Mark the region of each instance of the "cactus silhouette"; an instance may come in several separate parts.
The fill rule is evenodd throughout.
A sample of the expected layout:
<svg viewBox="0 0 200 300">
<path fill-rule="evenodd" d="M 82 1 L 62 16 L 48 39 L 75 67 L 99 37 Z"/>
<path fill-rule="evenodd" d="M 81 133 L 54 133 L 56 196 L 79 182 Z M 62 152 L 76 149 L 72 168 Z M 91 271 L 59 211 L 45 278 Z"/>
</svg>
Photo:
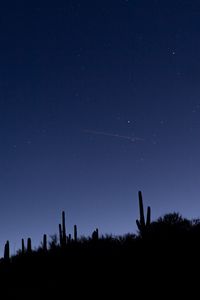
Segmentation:
<svg viewBox="0 0 200 300">
<path fill-rule="evenodd" d="M 7 241 L 4 248 L 4 259 L 5 261 L 9 261 L 10 259 L 10 250 L 9 241 Z"/>
<path fill-rule="evenodd" d="M 66 212 L 62 211 L 62 224 L 59 224 L 59 234 L 60 246 L 62 247 L 66 245 L 67 240 L 66 233 L 65 218 L 65 213 Z"/>
<path fill-rule="evenodd" d="M 143 205 L 142 192 L 140 191 L 138 192 L 139 200 L 139 208 L 140 216 L 140 220 L 136 220 L 136 223 L 141 235 L 141 236 L 145 237 L 144 236 L 148 230 L 150 226 L 151 222 L 151 209 L 148 205 L 147 211 L 147 215 L 146 220 L 145 222 L 144 209 Z"/>
<path fill-rule="evenodd" d="M 65 247 L 66 243 L 66 234 L 65 219 L 65 213 L 63 210 L 62 215 L 62 232 L 63 244 Z"/>
<path fill-rule="evenodd" d="M 62 240 L 62 227 L 60 223 L 59 225 L 59 237 L 60 245 L 61 247 L 63 243 Z"/>
<path fill-rule="evenodd" d="M 67 242 L 70 243 L 71 241 L 71 234 L 69 234 L 67 238 Z"/>
<path fill-rule="evenodd" d="M 43 236 L 43 250 L 46 251 L 47 251 L 47 236 L 45 233 Z"/>
<path fill-rule="evenodd" d="M 74 225 L 74 241 L 77 242 L 77 225 Z"/>
<path fill-rule="evenodd" d="M 31 253 L 32 251 L 32 247 L 31 238 L 28 238 L 27 243 L 27 253 Z"/>
<path fill-rule="evenodd" d="M 24 240 L 23 237 L 21 241 L 22 243 L 22 248 L 21 253 L 24 254 L 25 254 L 25 247 Z"/>
</svg>

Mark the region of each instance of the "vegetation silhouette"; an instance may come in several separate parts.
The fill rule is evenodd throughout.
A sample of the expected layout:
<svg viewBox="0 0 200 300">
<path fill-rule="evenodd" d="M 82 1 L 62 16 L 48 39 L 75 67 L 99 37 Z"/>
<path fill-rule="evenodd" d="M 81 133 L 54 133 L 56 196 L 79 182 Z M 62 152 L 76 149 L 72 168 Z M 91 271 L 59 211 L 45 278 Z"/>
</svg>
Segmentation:
<svg viewBox="0 0 200 300">
<path fill-rule="evenodd" d="M 149 229 L 150 229 L 151 221 L 151 209 L 148 205 L 147 211 L 147 215 L 146 220 L 145 222 L 144 211 L 143 205 L 142 192 L 140 191 L 138 192 L 139 200 L 139 206 L 140 220 L 136 220 L 136 223 L 138 227 L 140 234 L 144 239 L 148 233 Z"/>
<path fill-rule="evenodd" d="M 63 294 L 67 295 L 73 290 L 74 297 L 78 295 L 78 289 L 80 289 L 82 297 L 98 298 L 102 292 L 103 296 L 108 295 L 109 290 L 112 297 L 117 296 L 122 292 L 123 296 L 132 292 L 141 294 L 145 287 L 150 289 L 156 284 L 164 287 L 168 281 L 167 291 L 178 287 L 177 278 L 181 280 L 182 284 L 188 280 L 187 273 L 192 279 L 194 266 L 198 270 L 200 266 L 199 260 L 200 248 L 200 219 L 189 220 L 175 212 L 166 214 L 151 222 L 151 208 L 147 207 L 147 215 L 145 219 L 143 200 L 141 191 L 139 191 L 139 219 L 135 221 L 139 230 L 137 234 L 129 233 L 123 236 L 100 235 L 98 227 L 91 233 L 91 237 L 78 237 L 78 228 L 75 224 L 73 235 L 67 232 L 64 210 L 61 215 L 61 222 L 58 226 L 58 233 L 48 237 L 44 233 L 41 245 L 33 251 L 31 237 L 27 238 L 27 248 L 24 239 L 21 240 L 21 246 L 16 255 L 10 256 L 10 241 L 5 242 L 4 256 L 0 261 L 0 268 L 1 290 L 6 293 L 7 298 L 19 295 L 23 296 L 23 291 L 29 291 L 25 298 L 45 299 L 54 295 L 58 298 Z M 114 282 L 114 286 L 110 282 Z"/>
</svg>

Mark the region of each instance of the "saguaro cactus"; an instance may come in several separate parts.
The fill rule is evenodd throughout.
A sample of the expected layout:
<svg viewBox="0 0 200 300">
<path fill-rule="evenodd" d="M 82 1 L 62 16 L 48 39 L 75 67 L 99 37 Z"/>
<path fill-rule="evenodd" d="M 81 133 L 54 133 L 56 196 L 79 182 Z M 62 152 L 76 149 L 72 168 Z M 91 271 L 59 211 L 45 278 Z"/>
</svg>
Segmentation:
<svg viewBox="0 0 200 300">
<path fill-rule="evenodd" d="M 60 246 L 62 247 L 66 245 L 67 237 L 66 238 L 66 233 L 65 218 L 65 213 L 66 212 L 62 211 L 62 224 L 59 224 L 59 232 Z"/>
<path fill-rule="evenodd" d="M 77 225 L 74 225 L 74 241 L 77 242 Z"/>
<path fill-rule="evenodd" d="M 31 238 L 28 238 L 27 243 L 27 253 L 31 253 L 32 251 L 32 247 Z"/>
<path fill-rule="evenodd" d="M 65 247 L 66 243 L 66 233 L 65 218 L 65 213 L 63 210 L 62 215 L 62 232 L 63 244 Z"/>
<path fill-rule="evenodd" d="M 148 230 L 150 226 L 151 222 L 151 209 L 148 205 L 147 211 L 147 215 L 146 220 L 145 222 L 144 209 L 143 204 L 142 193 L 140 190 L 138 194 L 139 198 L 139 208 L 140 216 L 140 220 L 136 220 L 136 223 L 141 235 L 141 236 L 145 237 L 144 236 Z"/>
<path fill-rule="evenodd" d="M 60 223 L 59 225 L 59 237 L 60 245 L 61 247 L 63 243 L 62 238 L 62 227 Z"/>
<path fill-rule="evenodd" d="M 47 236 L 45 233 L 43 236 L 43 250 L 46 251 L 47 251 Z"/>
<path fill-rule="evenodd" d="M 5 261 L 9 261 L 10 259 L 10 249 L 9 242 L 8 240 L 5 244 L 4 249 L 4 259 Z"/>
<path fill-rule="evenodd" d="M 69 243 L 70 245 L 71 241 L 71 234 L 69 234 L 67 238 L 67 243 Z"/>
<path fill-rule="evenodd" d="M 22 243 L 22 248 L 21 253 L 24 254 L 25 254 L 25 245 L 23 237 L 21 241 Z"/>
</svg>

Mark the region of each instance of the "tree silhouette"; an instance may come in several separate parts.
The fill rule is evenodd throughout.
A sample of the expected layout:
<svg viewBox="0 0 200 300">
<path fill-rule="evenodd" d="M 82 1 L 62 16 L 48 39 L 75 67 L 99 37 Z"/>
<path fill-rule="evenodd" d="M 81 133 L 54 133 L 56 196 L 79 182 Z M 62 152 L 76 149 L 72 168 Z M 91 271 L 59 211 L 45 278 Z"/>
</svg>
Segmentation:
<svg viewBox="0 0 200 300">
<path fill-rule="evenodd" d="M 191 221 L 187 219 L 182 217 L 179 213 L 175 212 L 171 213 L 168 213 L 163 216 L 158 218 L 156 221 L 152 222 L 150 231 L 152 236 L 158 240 L 159 240 L 182 239 L 187 237 L 192 227 Z"/>
</svg>

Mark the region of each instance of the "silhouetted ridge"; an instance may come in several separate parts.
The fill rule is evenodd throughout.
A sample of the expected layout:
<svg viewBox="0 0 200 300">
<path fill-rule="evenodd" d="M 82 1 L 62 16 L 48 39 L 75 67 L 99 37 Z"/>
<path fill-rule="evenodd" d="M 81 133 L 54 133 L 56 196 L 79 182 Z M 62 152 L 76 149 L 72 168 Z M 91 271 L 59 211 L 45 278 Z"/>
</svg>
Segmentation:
<svg viewBox="0 0 200 300">
<path fill-rule="evenodd" d="M 139 218 L 136 222 L 139 230 L 138 234 L 129 234 L 122 236 L 100 235 L 98 227 L 94 230 L 89 238 L 82 237 L 78 237 L 78 230 L 75 224 L 73 228 L 73 235 L 66 231 L 65 211 L 61 215 L 61 222 L 58 226 L 58 234 L 51 236 L 49 240 L 46 234 L 43 235 L 41 246 L 36 250 L 32 250 L 32 242 L 30 236 L 27 240 L 26 248 L 24 239 L 21 240 L 22 247 L 15 256 L 10 257 L 10 244 L 8 240 L 4 247 L 4 256 L 0 262 L 0 272 L 2 287 L 12 292 L 17 290 L 22 291 L 26 288 L 33 291 L 37 289 L 50 297 L 52 292 L 59 293 L 66 292 L 69 287 L 88 286 L 88 281 L 96 290 L 100 289 L 109 288 L 111 278 L 121 287 L 126 287 L 127 292 L 134 285 L 134 292 L 140 292 L 142 286 L 148 285 L 151 280 L 158 282 L 162 276 L 164 279 L 168 271 L 170 274 L 170 281 L 174 276 L 174 267 L 177 275 L 184 281 L 185 270 L 192 273 L 192 265 L 199 269 L 200 237 L 200 219 L 190 220 L 182 217 L 179 213 L 168 213 L 154 221 L 151 221 L 151 210 L 149 206 L 145 217 L 142 193 L 139 191 L 138 195 L 139 199 Z M 157 274 L 153 277 L 147 275 L 152 270 Z M 86 290 L 84 295 L 88 296 L 89 290 Z M 50 287 L 50 290 L 46 291 L 46 286 Z M 127 284 L 131 281 L 130 285 Z"/>
</svg>

